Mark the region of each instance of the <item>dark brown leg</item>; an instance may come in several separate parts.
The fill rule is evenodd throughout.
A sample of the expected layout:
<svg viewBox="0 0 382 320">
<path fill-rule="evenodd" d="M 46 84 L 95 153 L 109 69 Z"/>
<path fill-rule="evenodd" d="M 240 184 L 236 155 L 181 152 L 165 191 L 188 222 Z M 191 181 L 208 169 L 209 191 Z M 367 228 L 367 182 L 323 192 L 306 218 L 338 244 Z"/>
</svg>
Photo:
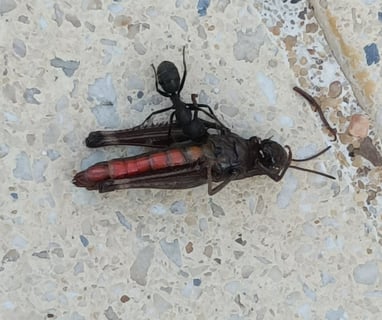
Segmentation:
<svg viewBox="0 0 382 320">
<path fill-rule="evenodd" d="M 232 175 L 227 178 L 222 182 L 215 187 L 213 187 L 212 170 L 212 164 L 210 163 L 207 167 L 207 176 L 208 190 L 208 194 L 211 196 L 222 190 L 223 188 L 236 178 L 237 174 L 233 173 Z"/>
</svg>

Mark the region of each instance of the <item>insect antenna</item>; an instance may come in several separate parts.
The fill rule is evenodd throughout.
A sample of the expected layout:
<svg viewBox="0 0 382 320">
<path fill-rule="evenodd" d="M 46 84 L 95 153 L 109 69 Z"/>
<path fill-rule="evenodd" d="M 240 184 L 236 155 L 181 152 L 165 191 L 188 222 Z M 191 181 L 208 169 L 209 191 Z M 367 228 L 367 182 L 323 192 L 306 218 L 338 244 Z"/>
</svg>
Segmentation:
<svg viewBox="0 0 382 320">
<path fill-rule="evenodd" d="M 293 159 L 292 157 L 292 161 L 301 162 L 310 160 L 315 158 L 319 156 L 327 151 L 332 147 L 330 146 L 329 146 L 324 149 L 313 155 L 307 158 L 301 159 Z"/>
<path fill-rule="evenodd" d="M 320 175 L 335 180 L 335 177 L 332 176 L 322 172 L 313 170 L 311 169 L 303 168 L 292 165 L 290 165 L 289 168 L 292 168 L 297 170 L 309 172 L 311 173 Z M 319 156 L 327 151 L 332 147 L 330 146 L 329 146 L 324 149 L 313 155 L 307 158 L 301 159 L 292 159 L 292 161 L 299 162 L 307 161 L 315 158 Z"/>
<path fill-rule="evenodd" d="M 296 166 L 290 165 L 289 168 L 298 169 L 296 170 L 304 171 L 312 173 L 319 175 L 335 180 L 336 178 L 328 174 L 322 172 L 309 169 L 305 168 L 298 167 Z"/>
</svg>

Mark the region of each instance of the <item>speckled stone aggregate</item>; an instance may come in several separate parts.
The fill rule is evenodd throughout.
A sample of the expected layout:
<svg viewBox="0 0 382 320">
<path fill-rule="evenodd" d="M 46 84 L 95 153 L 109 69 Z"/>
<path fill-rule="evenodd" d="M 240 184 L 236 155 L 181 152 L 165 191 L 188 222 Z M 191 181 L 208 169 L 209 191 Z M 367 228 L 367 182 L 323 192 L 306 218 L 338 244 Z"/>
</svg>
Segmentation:
<svg viewBox="0 0 382 320">
<path fill-rule="evenodd" d="M 0 319 L 55 319 L 70 320 L 97 319 L 329 319 L 379 319 L 382 313 L 382 199 L 381 192 L 382 168 L 379 110 L 381 99 L 377 75 L 381 70 L 379 57 L 381 14 L 378 1 L 347 1 L 343 7 L 321 1 L 310 1 L 315 11 L 304 1 L 137 1 L 107 1 L 101 0 L 24 2 L 5 0 L 0 2 L 1 103 L 0 159 L 3 170 L 0 203 Z M 207 195 L 207 186 L 186 190 L 126 190 L 105 194 L 75 188 L 70 181 L 75 173 L 99 161 L 141 153 L 145 149 L 133 147 L 86 148 L 83 141 L 91 130 L 128 128 L 141 123 L 151 112 L 170 105 L 168 100 L 156 93 L 152 65 L 167 60 L 175 62 L 181 71 L 182 48 L 185 44 L 188 74 L 182 96 L 188 102 L 192 93 L 198 93 L 199 102 L 209 104 L 224 123 L 240 135 L 273 139 L 291 147 L 295 158 L 306 157 L 332 144 L 330 151 L 313 160 L 299 165 L 335 175 L 336 181 L 290 169 L 279 184 L 264 176 L 233 182 L 212 198 Z M 313 95 L 321 105 L 328 120 L 338 131 L 338 141 L 334 142 L 309 104 L 291 89 L 297 85 Z M 363 79 L 352 78 L 351 54 L 339 60 L 338 33 L 343 41 L 363 55 L 362 70 L 367 70 Z M 325 19 L 343 21 L 342 26 L 330 41 Z M 353 36 L 362 28 L 372 38 L 358 43 Z M 374 22 L 359 22 L 365 12 L 373 12 Z M 369 92 L 365 86 L 366 79 L 375 82 L 375 90 Z"/>
</svg>

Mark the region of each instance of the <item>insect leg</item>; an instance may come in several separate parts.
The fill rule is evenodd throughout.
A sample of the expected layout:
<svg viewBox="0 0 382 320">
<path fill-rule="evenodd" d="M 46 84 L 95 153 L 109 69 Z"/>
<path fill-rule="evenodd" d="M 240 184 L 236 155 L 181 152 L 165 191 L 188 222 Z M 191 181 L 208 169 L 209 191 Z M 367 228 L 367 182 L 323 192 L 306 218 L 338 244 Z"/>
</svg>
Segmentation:
<svg viewBox="0 0 382 320">
<path fill-rule="evenodd" d="M 234 173 L 226 178 L 224 181 L 217 185 L 218 186 L 213 187 L 212 170 L 212 163 L 210 162 L 207 167 L 207 176 L 208 190 L 208 194 L 211 196 L 215 194 L 221 190 L 238 176 L 236 175 L 238 174 Z"/>
<path fill-rule="evenodd" d="M 173 107 L 175 106 L 171 106 L 171 107 L 164 108 L 153 112 L 142 122 L 141 126 L 145 124 L 151 117 L 157 114 L 158 114 L 168 111 L 175 108 Z"/>
<path fill-rule="evenodd" d="M 173 122 L 175 114 L 175 112 L 173 112 L 170 116 L 169 126 L 168 133 L 168 137 L 171 137 L 172 139 L 172 130 Z M 172 141 L 176 141 L 175 139 Z"/>
<path fill-rule="evenodd" d="M 201 104 L 199 104 L 196 106 L 192 104 L 187 104 L 187 106 L 189 106 L 191 110 L 195 111 L 199 111 L 203 113 L 215 121 L 218 125 L 220 130 L 224 131 L 225 132 L 230 131 L 216 116 L 213 112 L 211 108 L 207 105 Z M 208 108 L 209 111 L 208 112 L 201 108 Z"/>
<path fill-rule="evenodd" d="M 191 94 L 191 99 L 193 103 L 191 106 L 191 104 L 187 104 L 190 108 L 192 110 L 197 114 L 197 111 L 200 111 L 207 115 L 214 120 L 217 124 L 221 126 L 221 129 L 227 129 L 220 121 L 214 113 L 210 106 L 203 104 L 198 104 L 196 100 L 196 98 L 199 96 L 196 94 Z M 202 109 L 200 108 L 207 108 L 208 110 L 208 112 Z"/>
</svg>

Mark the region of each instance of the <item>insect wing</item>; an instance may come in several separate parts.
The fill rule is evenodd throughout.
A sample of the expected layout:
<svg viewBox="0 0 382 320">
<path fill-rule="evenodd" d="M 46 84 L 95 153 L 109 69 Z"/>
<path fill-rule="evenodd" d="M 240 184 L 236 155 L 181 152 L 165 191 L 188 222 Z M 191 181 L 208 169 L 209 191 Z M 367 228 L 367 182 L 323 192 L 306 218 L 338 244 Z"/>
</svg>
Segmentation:
<svg viewBox="0 0 382 320">
<path fill-rule="evenodd" d="M 169 135 L 170 128 L 169 124 L 158 124 L 160 125 L 146 126 L 139 126 L 128 129 L 112 131 L 94 131 L 89 134 L 85 141 L 87 147 L 92 148 L 115 145 L 127 145 L 148 147 L 163 148 L 170 146 L 173 142 L 181 142 L 189 140 L 183 133 L 181 129 L 176 127 L 176 125 L 172 125 L 170 134 Z"/>
</svg>

